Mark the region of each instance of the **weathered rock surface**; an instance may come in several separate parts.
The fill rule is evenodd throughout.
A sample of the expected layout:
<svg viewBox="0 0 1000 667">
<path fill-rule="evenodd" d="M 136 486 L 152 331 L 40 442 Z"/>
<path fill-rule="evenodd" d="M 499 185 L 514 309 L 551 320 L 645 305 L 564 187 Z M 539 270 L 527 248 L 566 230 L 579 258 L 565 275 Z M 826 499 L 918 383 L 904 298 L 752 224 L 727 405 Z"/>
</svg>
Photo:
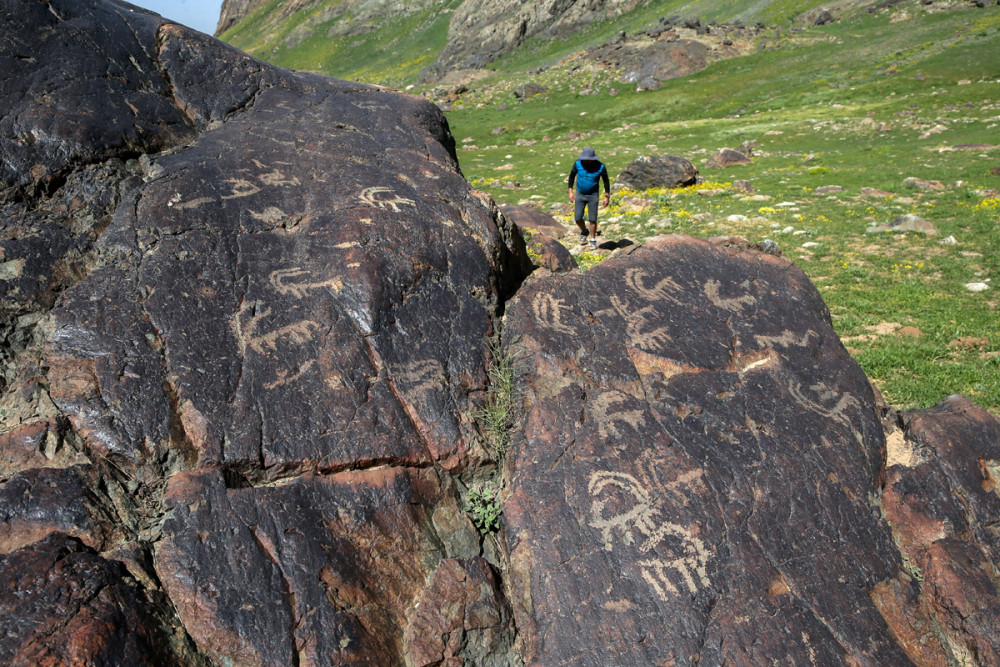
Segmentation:
<svg viewBox="0 0 1000 667">
<path fill-rule="evenodd" d="M 523 369 L 526 411 L 509 470 L 512 490 L 504 505 L 516 614 L 528 662 L 542 664 L 613 665 L 652 664 L 765 664 L 775 660 L 827 664 L 908 664 L 912 658 L 887 622 L 888 610 L 916 614 L 917 584 L 900 580 L 903 565 L 875 500 L 881 484 L 883 439 L 868 381 L 837 339 L 818 293 L 790 261 L 677 236 L 664 238 L 579 274 L 529 281 L 508 307 L 506 336 Z M 892 585 L 900 597 L 883 612 L 872 600 L 871 591 Z"/>
<path fill-rule="evenodd" d="M 708 168 L 724 168 L 732 166 L 751 164 L 752 160 L 745 154 L 739 151 L 728 148 L 723 148 L 713 155 L 704 165 Z"/>
<path fill-rule="evenodd" d="M 167 622 L 121 563 L 105 559 L 73 538 L 56 533 L 42 540 L 0 557 L 0 616 L 3 632 L 0 636 L 0 661 L 10 666 L 65 665 L 198 665 L 205 664 L 168 633 Z"/>
<path fill-rule="evenodd" d="M 562 238 L 569 233 L 567 227 L 550 215 L 532 206 L 510 205 L 501 205 L 501 211 L 522 230 L 531 230 L 557 239 Z"/>
<path fill-rule="evenodd" d="M 640 83 L 649 89 L 649 81 L 661 82 L 695 73 L 705 68 L 709 60 L 709 47 L 703 43 L 695 40 L 682 39 L 671 41 L 657 41 L 650 45 L 606 45 L 588 53 L 588 57 L 601 63 L 608 67 L 622 70 L 620 80 L 624 83 Z"/>
<path fill-rule="evenodd" d="M 667 237 L 642 248 L 619 248 L 594 269 L 522 282 L 532 265 L 516 226 L 461 178 L 448 125 L 433 104 L 375 88 L 272 68 L 195 32 L 115 1 L 0 2 L 0 128 L 0 370 L 0 662 L 7 664 L 303 665 L 740 664 L 938 664 L 996 660 L 996 421 L 956 398 L 936 410 L 904 417 L 905 438 L 924 459 L 890 466 L 887 479 L 882 433 L 869 384 L 838 342 L 817 292 L 794 266 L 739 239 Z M 463 508 L 467 485 L 494 473 L 475 417 L 489 390 L 487 368 L 506 312 L 504 338 L 520 369 L 524 415 L 507 457 L 504 533 L 482 540 Z"/>
<path fill-rule="evenodd" d="M 448 656 L 476 662 L 488 652 L 515 664 L 509 611 L 481 554 L 478 535 L 462 510 L 452 478 L 486 456 L 474 441 L 471 414 L 485 389 L 489 346 L 503 302 L 531 268 L 520 237 L 489 199 L 471 189 L 458 170 L 453 140 L 441 112 L 428 102 L 366 86 L 275 69 L 193 31 L 116 2 L 55 2 L 5 6 L 3 152 L 2 318 L 4 378 L 0 400 L 0 553 L 32 554 L 60 535 L 104 571 L 94 590 L 136 589 L 133 598 L 112 598 L 94 611 L 83 596 L 77 612 L 63 604 L 59 587 L 80 588 L 70 571 L 48 588 L 11 574 L 4 585 L 9 596 L 33 607 L 11 606 L 0 651 L 25 663 L 45 657 L 31 632 L 13 629 L 21 622 L 70 647 L 51 664 L 182 664 L 184 654 L 197 662 L 253 664 L 400 664 L 432 630 L 413 618 L 413 606 L 444 561 L 463 558 L 470 583 L 467 617 L 449 616 Z M 81 653 L 57 630 L 81 615 L 112 633 L 81 626 Z M 26 20 L 43 38 L 32 44 L 16 39 Z M 141 648 L 180 632 L 161 652 Z"/>
<path fill-rule="evenodd" d="M 698 173 L 697 169 L 691 162 L 684 158 L 667 155 L 658 156 L 641 156 L 628 165 L 622 172 L 617 175 L 612 186 L 615 191 L 625 188 L 640 190 L 661 187 L 671 188 L 692 185 L 697 182 Z"/>
<path fill-rule="evenodd" d="M 888 439 L 888 466 L 883 505 L 911 577 L 921 581 L 920 606 L 925 615 L 933 617 L 946 640 L 945 646 L 953 660 L 979 664 L 1000 664 L 1000 605 L 997 598 L 997 564 L 1000 560 L 1000 538 L 995 521 L 1000 512 L 1000 421 L 964 397 L 953 395 L 932 409 L 903 413 Z"/>
</svg>

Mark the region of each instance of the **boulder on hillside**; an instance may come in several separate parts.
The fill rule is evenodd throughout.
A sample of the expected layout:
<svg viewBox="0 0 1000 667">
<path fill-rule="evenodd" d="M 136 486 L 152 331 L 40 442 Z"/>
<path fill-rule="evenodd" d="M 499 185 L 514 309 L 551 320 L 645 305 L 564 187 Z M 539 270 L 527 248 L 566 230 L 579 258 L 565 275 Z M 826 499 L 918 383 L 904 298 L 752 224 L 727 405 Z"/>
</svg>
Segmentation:
<svg viewBox="0 0 1000 667">
<path fill-rule="evenodd" d="M 505 531 L 514 581 L 512 600 L 528 663 L 589 665 L 686 663 L 761 664 L 784 660 L 805 664 L 907 664 L 921 655 L 940 657 L 946 650 L 919 602 L 920 584 L 904 577 L 905 566 L 876 503 L 883 476 L 883 434 L 869 382 L 836 337 L 819 293 L 791 262 L 772 256 L 673 235 L 602 263 L 586 272 L 526 282 L 507 309 L 508 353 L 522 362 L 525 412 L 509 465 L 510 493 L 504 504 Z M 907 620 L 925 629 L 917 648 L 902 640 Z M 991 634 L 970 623 L 963 628 L 965 641 Z M 893 591 L 874 600 L 870 591 Z"/>
<path fill-rule="evenodd" d="M 887 224 L 874 226 L 867 229 L 865 233 L 900 232 L 913 232 L 934 235 L 938 233 L 938 229 L 934 225 L 917 215 L 913 214 L 903 214 Z"/>
<path fill-rule="evenodd" d="M 624 188 L 639 190 L 662 187 L 671 188 L 692 185 L 697 182 L 698 172 L 691 162 L 681 157 L 666 155 L 658 156 L 641 156 L 628 165 L 615 179 L 612 188 L 615 192 Z"/>
<path fill-rule="evenodd" d="M 503 204 L 500 209 L 507 218 L 516 224 L 518 228 L 536 231 L 556 239 L 561 239 L 570 233 L 567 227 L 550 215 L 532 206 Z"/>
<path fill-rule="evenodd" d="M 454 475 L 485 460 L 472 417 L 486 389 L 489 348 L 504 301 L 531 269 L 521 237 L 488 197 L 473 190 L 460 174 L 447 121 L 431 103 L 382 89 L 274 68 L 194 31 L 110 0 L 58 1 L 28 6 L 8 0 L 1 14 L 8 34 L 29 31 L 40 39 L 0 44 L 4 95 L 0 203 L 3 208 L 0 415 L 0 547 L 7 630 L 0 639 L 2 662 L 116 664 L 181 664 L 404 663 L 434 628 L 413 615 L 416 601 L 449 597 L 426 590 L 441 565 L 456 558 L 466 564 L 469 605 L 492 609 L 490 618 L 454 617 L 468 635 L 448 652 L 471 662 L 512 651 L 509 617 L 499 588 L 486 588 L 478 534 L 459 504 Z M 59 553 L 35 576 L 25 572 L 21 554 Z M 83 574 L 62 565 L 66 549 L 79 554 Z M 61 534 L 72 547 L 38 542 Z"/>
<path fill-rule="evenodd" d="M 706 163 L 706 168 L 724 168 L 732 166 L 751 164 L 752 160 L 745 154 L 736 150 L 727 148 L 723 148 L 713 155 Z"/>
<path fill-rule="evenodd" d="M 623 71 L 619 80 L 624 83 L 662 82 L 671 79 L 686 76 L 702 70 L 708 65 L 709 48 L 703 43 L 692 40 L 677 40 L 668 42 L 657 42 L 646 44 L 603 46 L 588 52 L 588 58 L 609 67 Z"/>
<path fill-rule="evenodd" d="M 514 96 L 520 99 L 525 99 L 544 93 L 549 89 L 546 86 L 532 82 L 529 82 L 518 86 L 514 90 Z"/>
<path fill-rule="evenodd" d="M 950 652 L 979 664 L 1000 664 L 1000 615 L 994 574 L 995 564 L 1000 561 L 1000 539 L 994 525 L 1000 509 L 1000 421 L 967 398 L 953 395 L 931 409 L 903 413 L 892 425 L 888 440 L 887 480 L 882 503 L 903 556 L 908 578 L 919 581 L 921 608 L 936 610 L 935 621 L 948 641 Z M 911 644 L 917 647 L 929 630 L 914 623 L 910 629 Z M 876 601 L 897 596 L 897 584 L 873 590 Z M 923 664 L 944 664 L 944 661 L 932 661 L 933 653 Z"/>
</svg>

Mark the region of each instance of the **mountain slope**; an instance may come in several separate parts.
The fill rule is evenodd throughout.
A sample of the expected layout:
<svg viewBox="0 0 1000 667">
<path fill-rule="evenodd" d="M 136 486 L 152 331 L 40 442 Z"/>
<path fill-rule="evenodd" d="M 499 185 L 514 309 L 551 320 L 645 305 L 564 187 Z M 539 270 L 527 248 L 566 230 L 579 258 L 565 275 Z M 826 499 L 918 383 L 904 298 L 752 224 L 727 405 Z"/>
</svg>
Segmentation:
<svg viewBox="0 0 1000 667">
<path fill-rule="evenodd" d="M 546 42 L 563 56 L 582 46 L 597 46 L 621 30 L 647 30 L 659 27 L 667 17 L 699 19 L 703 22 L 778 23 L 785 26 L 812 15 L 817 7 L 832 5 L 818 0 L 800 2 L 740 0 L 723 4 L 705 1 L 661 0 L 643 3 L 632 0 L 556 0 L 550 4 L 513 0 L 411 0 L 404 2 L 385 0 L 362 0 L 354 3 L 341 0 L 227 0 L 223 7 L 218 36 L 249 53 L 284 66 L 320 72 L 333 76 L 398 86 L 415 82 L 422 73 L 425 80 L 439 79 L 453 70 L 484 67 L 533 39 Z M 577 36 L 586 28 L 588 41 L 580 45 Z M 834 4 L 836 9 L 853 7 L 853 2 Z"/>
</svg>

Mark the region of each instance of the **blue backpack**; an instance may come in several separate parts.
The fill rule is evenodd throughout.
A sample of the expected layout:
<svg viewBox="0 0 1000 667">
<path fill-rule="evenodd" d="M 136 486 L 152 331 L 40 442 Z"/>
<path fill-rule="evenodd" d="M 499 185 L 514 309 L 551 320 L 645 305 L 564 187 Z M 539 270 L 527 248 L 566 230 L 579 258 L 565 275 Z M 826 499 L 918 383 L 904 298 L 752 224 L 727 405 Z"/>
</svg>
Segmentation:
<svg viewBox="0 0 1000 667">
<path fill-rule="evenodd" d="M 599 163 L 599 167 L 596 171 L 590 172 L 585 170 L 580 160 L 576 160 L 576 166 L 577 173 L 576 178 L 578 191 L 583 194 L 593 194 L 599 190 L 599 186 L 600 176 L 605 166 Z"/>
</svg>

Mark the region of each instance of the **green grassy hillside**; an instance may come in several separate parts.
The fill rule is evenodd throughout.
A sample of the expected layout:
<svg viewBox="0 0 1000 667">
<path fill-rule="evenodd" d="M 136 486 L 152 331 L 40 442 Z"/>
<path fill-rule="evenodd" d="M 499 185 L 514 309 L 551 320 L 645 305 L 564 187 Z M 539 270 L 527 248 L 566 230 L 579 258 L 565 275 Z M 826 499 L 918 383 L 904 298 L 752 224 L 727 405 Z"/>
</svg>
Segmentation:
<svg viewBox="0 0 1000 667">
<path fill-rule="evenodd" d="M 447 110 L 466 178 L 501 202 L 534 204 L 569 223 L 564 179 L 574 158 L 585 145 L 594 146 L 614 176 L 639 155 L 672 154 L 690 159 L 706 182 L 692 189 L 618 193 L 601 217 L 604 240 L 641 242 L 652 235 L 681 232 L 699 236 L 738 235 L 753 241 L 771 238 L 808 274 L 823 294 L 844 343 L 893 405 L 906 408 L 930 406 L 951 393 L 962 393 L 1000 414 L 1000 174 L 1000 95 L 1000 7 L 905 1 L 871 14 L 863 8 L 839 12 L 837 23 L 792 31 L 790 19 L 815 3 L 727 2 L 729 15 L 711 14 L 714 3 L 651 2 L 622 19 L 597 25 L 561 41 L 533 39 L 517 52 L 498 61 Z M 665 82 L 661 90 L 640 92 L 579 54 L 581 48 L 603 43 L 620 29 L 631 33 L 656 23 L 660 16 L 689 13 L 708 19 L 760 20 L 778 25 L 740 43 L 747 56 L 715 62 L 698 74 Z M 704 164 L 716 150 L 749 140 L 758 142 L 752 165 L 709 170 Z M 938 234 L 866 231 L 910 212 L 936 226 Z M 546 92 L 523 101 L 512 91 L 528 81 L 547 86 Z M 393 80 L 405 82 L 415 76 L 414 57 L 406 56 Z M 942 190 L 923 190 L 903 186 L 908 177 L 941 182 Z M 757 194 L 747 197 L 730 186 L 737 179 L 751 181 Z M 584 266 L 602 260 L 606 252 L 578 254 Z M 365 53 L 390 53 L 375 37 Z M 421 38 L 444 40 L 446 25 L 434 23 L 436 33 Z M 842 191 L 818 194 L 818 186 L 842 186 Z M 862 188 L 876 188 L 887 194 L 863 194 Z M 391 57 L 380 61 L 391 72 Z"/>
</svg>

